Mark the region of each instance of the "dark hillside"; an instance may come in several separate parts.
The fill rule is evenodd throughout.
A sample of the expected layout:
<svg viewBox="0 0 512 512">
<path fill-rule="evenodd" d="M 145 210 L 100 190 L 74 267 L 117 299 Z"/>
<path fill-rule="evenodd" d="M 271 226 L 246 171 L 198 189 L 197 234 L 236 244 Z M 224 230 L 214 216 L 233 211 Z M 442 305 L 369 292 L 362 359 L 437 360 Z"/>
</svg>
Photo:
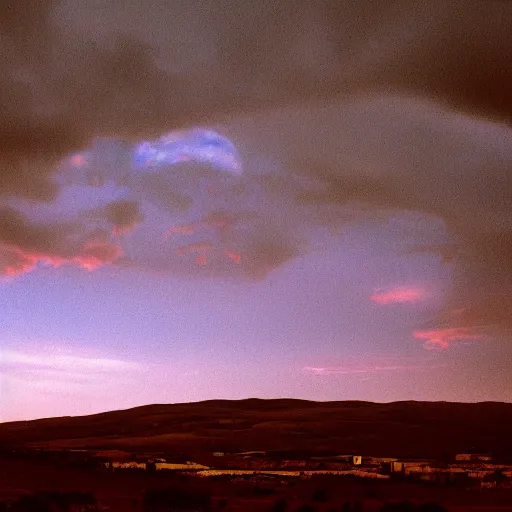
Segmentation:
<svg viewBox="0 0 512 512">
<path fill-rule="evenodd" d="M 232 452 L 258 450 L 286 452 L 290 451 L 334 453 L 351 452 L 379 456 L 444 457 L 463 451 L 491 452 L 496 456 L 512 458 L 512 404 L 498 403 L 395 402 L 386 404 L 350 401 L 342 402 L 316 402 L 288 399 L 265 400 L 248 399 L 239 401 L 217 400 L 183 404 L 151 405 L 81 417 L 66 417 L 0 424 L 0 445 L 5 447 L 34 445 L 56 448 L 112 448 L 139 451 L 178 451 L 194 454 L 216 451 Z"/>
</svg>

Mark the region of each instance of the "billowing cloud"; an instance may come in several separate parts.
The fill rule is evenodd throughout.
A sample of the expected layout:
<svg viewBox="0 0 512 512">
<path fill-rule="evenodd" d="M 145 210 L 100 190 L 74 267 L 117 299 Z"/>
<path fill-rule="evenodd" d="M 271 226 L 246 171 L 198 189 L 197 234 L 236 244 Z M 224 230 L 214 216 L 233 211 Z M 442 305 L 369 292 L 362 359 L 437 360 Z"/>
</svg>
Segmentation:
<svg viewBox="0 0 512 512">
<path fill-rule="evenodd" d="M 281 0 L 274 10 L 263 9 L 244 0 L 228 0 L 208 9 L 198 0 L 179 5 L 146 2 L 143 25 L 136 22 L 139 5 L 131 1 L 121 7 L 113 4 L 99 12 L 68 2 L 26 0 L 23 4 L 10 0 L 2 4 L 3 72 L 0 83 L 2 114 L 0 130 L 0 189 L 6 193 L 48 199 L 57 192 L 49 177 L 53 171 L 52 163 L 98 136 L 149 137 L 193 123 L 203 123 L 282 105 L 329 100 L 369 90 L 410 92 L 444 102 L 466 111 L 510 121 L 512 106 L 512 74 L 506 55 L 512 43 L 509 27 L 512 19 L 512 5 L 499 1 L 486 2 L 468 1 L 463 6 L 434 1 L 427 6 L 419 0 L 398 0 L 381 5 L 371 2 Z"/>
<path fill-rule="evenodd" d="M 393 2 L 309 1 L 281 0 L 272 11 L 242 0 L 227 0 L 214 7 L 195 0 L 178 5 L 146 2 L 143 23 L 138 23 L 140 4 L 132 0 L 97 11 L 70 1 L 7 0 L 0 7 L 2 74 L 0 81 L 0 205 L 0 267 L 2 274 L 19 274 L 43 262 L 55 265 L 71 262 L 89 269 L 113 261 L 193 275 L 207 268 L 216 275 L 261 277 L 308 250 L 313 225 L 333 227 L 360 220 L 387 221 L 391 212 L 412 210 L 444 221 L 449 240 L 422 241 L 411 237 L 409 249 L 436 250 L 454 269 L 454 286 L 447 300 L 447 310 L 465 309 L 455 326 L 495 325 L 512 330 L 512 197 L 511 148 L 512 69 L 507 60 L 512 43 L 512 2 L 467 0 L 463 6 L 440 1 L 398 0 Z M 222 123 L 237 137 L 239 153 L 258 153 L 257 164 L 244 176 L 213 172 L 204 162 L 174 153 L 174 172 L 128 173 L 125 146 L 157 138 L 169 131 Z M 104 211 L 121 231 L 129 230 L 146 215 L 142 232 L 121 249 L 103 224 L 97 226 L 81 217 L 89 200 L 74 179 L 76 211 L 62 210 L 67 186 L 54 179 L 62 161 L 93 146 L 93 157 L 70 160 L 98 190 L 111 186 L 121 203 Z M 170 225 L 201 225 L 213 231 L 219 258 L 209 251 L 208 264 L 187 266 L 175 255 L 180 243 L 152 245 Z M 61 218 L 35 222 L 36 214 L 12 204 L 11 200 L 58 202 L 55 212 L 65 211 Z M 239 264 L 225 255 L 225 250 L 244 255 Z M 117 148 L 114 152 L 93 145 L 97 139 Z M 253 218 L 232 222 L 249 210 Z"/>
<path fill-rule="evenodd" d="M 126 200 L 120 200 L 109 203 L 104 209 L 105 214 L 107 221 L 113 225 L 114 234 L 122 234 L 130 231 L 134 229 L 136 225 L 140 224 L 144 220 L 144 216 L 137 202 Z"/>
<path fill-rule="evenodd" d="M 414 303 L 423 299 L 426 295 L 423 289 L 411 287 L 399 287 L 383 290 L 377 290 L 371 295 L 370 300 L 380 305 L 385 305 L 397 303 L 399 304 L 404 303 Z"/>
<path fill-rule="evenodd" d="M 425 348 L 432 348 L 445 349 L 449 348 L 451 344 L 461 342 L 481 341 L 486 339 L 486 336 L 481 327 L 452 327 L 448 328 L 444 328 L 431 330 L 422 330 L 414 331 L 414 336 L 416 339 L 425 340 Z"/>
<path fill-rule="evenodd" d="M 166 166 L 195 161 L 201 163 L 210 165 L 222 171 L 238 174 L 242 173 L 242 164 L 237 149 L 231 141 L 212 130 L 197 129 L 183 132 L 171 132 L 154 141 L 141 141 L 134 149 L 134 162 L 137 168 L 146 169 L 161 166 Z"/>
<path fill-rule="evenodd" d="M 104 264 L 111 263 L 121 257 L 123 253 L 122 248 L 111 240 L 106 232 L 98 231 L 88 231 L 83 225 L 63 222 L 54 224 L 32 223 L 21 213 L 11 208 L 2 208 L 0 212 L 0 275 L 9 276 L 14 276 L 34 269 L 37 264 L 41 263 L 53 266 L 58 266 L 68 263 L 74 264 L 89 270 L 94 269 Z"/>
</svg>

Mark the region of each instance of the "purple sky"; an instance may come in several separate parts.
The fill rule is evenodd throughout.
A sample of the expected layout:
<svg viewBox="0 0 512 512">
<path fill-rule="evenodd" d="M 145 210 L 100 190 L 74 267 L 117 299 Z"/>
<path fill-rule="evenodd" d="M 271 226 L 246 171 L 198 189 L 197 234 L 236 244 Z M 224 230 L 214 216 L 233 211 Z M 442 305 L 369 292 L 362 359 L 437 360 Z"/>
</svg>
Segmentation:
<svg viewBox="0 0 512 512">
<path fill-rule="evenodd" d="M 0 105 L 7 113 L 0 130 L 0 421 L 89 413 L 147 404 L 205 400 L 210 398 L 291 397 L 321 400 L 392 400 L 511 401 L 512 339 L 512 76 L 502 57 L 512 46 L 512 4 L 497 2 L 484 19 L 478 16 L 478 2 L 456 12 L 439 1 L 426 10 L 422 2 L 397 1 L 379 9 L 366 2 L 277 2 L 269 11 L 242 0 L 221 2 L 214 12 L 202 2 L 123 2 L 123 10 L 101 1 L 27 2 L 19 2 L 0 25 L 7 42 L 0 86 Z M 181 137 L 191 128 L 213 130 L 233 143 L 240 157 L 241 170 L 217 165 L 174 154 L 166 163 L 144 169 L 132 165 L 135 144 L 172 132 Z M 191 150 L 205 155 L 201 144 Z"/>
</svg>

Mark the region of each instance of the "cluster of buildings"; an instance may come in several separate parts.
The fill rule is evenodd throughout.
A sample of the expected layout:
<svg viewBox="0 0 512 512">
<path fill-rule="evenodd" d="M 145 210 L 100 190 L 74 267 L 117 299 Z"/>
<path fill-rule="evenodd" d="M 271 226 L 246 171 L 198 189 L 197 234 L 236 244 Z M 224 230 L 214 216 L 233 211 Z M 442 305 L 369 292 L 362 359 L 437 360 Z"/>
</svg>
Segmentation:
<svg viewBox="0 0 512 512">
<path fill-rule="evenodd" d="M 204 456 L 204 464 L 188 461 L 185 455 L 172 455 L 145 453 L 132 453 L 116 450 L 55 450 L 33 449 L 26 450 L 25 457 L 48 460 L 61 465 L 69 464 L 114 471 L 130 470 L 149 471 L 172 471 L 192 473 L 202 476 L 241 476 L 245 475 L 278 476 L 300 476 L 307 477 L 317 474 L 350 475 L 361 477 L 408 480 L 443 485 L 463 485 L 467 487 L 479 486 L 483 488 L 506 487 L 512 488 L 512 464 L 497 464 L 490 454 L 460 453 L 455 455 L 451 461 L 439 461 L 428 459 L 409 459 L 374 457 L 353 454 L 345 455 L 309 457 L 297 460 L 278 458 L 273 454 L 260 451 L 233 453 L 214 452 Z"/>
<path fill-rule="evenodd" d="M 358 455 L 344 455 L 317 457 L 312 457 L 302 460 L 276 460 L 262 452 L 249 452 L 236 455 L 243 457 L 241 467 L 267 473 L 278 472 L 290 472 L 294 471 L 304 476 L 321 473 L 338 474 L 350 474 L 360 477 L 388 478 L 427 482 L 435 484 L 477 486 L 490 488 L 495 487 L 512 487 L 512 465 L 496 464 L 490 454 L 461 453 L 456 455 L 450 462 L 442 462 L 430 459 L 408 459 L 373 457 Z"/>
<path fill-rule="evenodd" d="M 432 460 L 409 460 L 391 459 L 381 462 L 381 471 L 386 474 L 395 477 L 441 484 L 457 484 L 478 485 L 489 488 L 496 487 L 512 487 L 512 465 L 495 464 L 491 455 L 485 454 L 464 453 L 456 455 L 453 461 L 449 463 L 442 463 Z"/>
<path fill-rule="evenodd" d="M 177 471 L 194 471 L 208 470 L 210 467 L 189 461 L 185 463 L 172 463 L 168 462 L 164 459 L 154 459 L 152 458 L 146 461 L 138 461 L 126 460 L 101 462 L 100 466 L 106 469 L 116 470 L 129 469 L 136 469 L 150 471 L 172 470 Z"/>
</svg>

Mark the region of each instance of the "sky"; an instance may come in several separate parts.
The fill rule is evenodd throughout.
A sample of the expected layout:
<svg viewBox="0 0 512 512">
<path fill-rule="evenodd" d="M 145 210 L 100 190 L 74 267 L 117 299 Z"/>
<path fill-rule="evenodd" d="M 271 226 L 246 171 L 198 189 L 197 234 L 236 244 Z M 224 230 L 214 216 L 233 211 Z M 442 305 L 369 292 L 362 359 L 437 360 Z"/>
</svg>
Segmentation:
<svg viewBox="0 0 512 512">
<path fill-rule="evenodd" d="M 255 397 L 385 401 L 403 400 L 512 401 L 512 14 L 512 2 L 468 0 L 461 2 L 399 0 L 386 2 L 337 0 L 217 1 L 5 0 L 0 11 L 0 421 L 92 413 L 146 404 Z"/>
</svg>

